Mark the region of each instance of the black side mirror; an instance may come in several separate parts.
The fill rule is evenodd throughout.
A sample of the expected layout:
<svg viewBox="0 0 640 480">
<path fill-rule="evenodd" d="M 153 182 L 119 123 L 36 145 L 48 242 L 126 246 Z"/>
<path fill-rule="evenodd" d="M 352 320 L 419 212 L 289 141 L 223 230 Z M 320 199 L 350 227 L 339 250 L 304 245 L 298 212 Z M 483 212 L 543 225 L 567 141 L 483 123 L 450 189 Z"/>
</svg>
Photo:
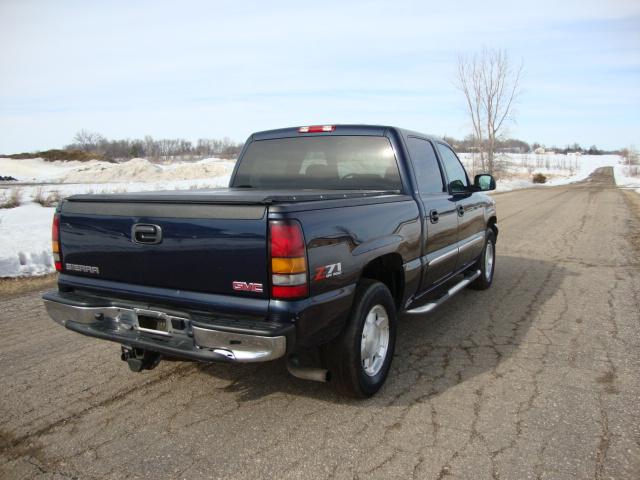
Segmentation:
<svg viewBox="0 0 640 480">
<path fill-rule="evenodd" d="M 449 189 L 452 194 L 464 194 L 469 192 L 468 188 L 466 187 L 462 181 L 463 180 L 454 180 L 449 183 Z"/>
<path fill-rule="evenodd" d="M 496 184 L 495 180 L 491 175 L 487 174 L 480 174 L 475 176 L 474 181 L 474 190 L 479 191 L 490 191 L 496 189 Z"/>
</svg>

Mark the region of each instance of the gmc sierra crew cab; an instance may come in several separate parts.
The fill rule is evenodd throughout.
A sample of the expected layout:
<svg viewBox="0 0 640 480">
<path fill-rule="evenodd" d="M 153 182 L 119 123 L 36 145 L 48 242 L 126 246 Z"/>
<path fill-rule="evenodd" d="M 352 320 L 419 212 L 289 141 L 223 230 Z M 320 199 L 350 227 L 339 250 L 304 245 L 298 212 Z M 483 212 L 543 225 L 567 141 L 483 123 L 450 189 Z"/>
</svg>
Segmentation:
<svg viewBox="0 0 640 480">
<path fill-rule="evenodd" d="M 241 151 L 227 189 L 69 196 L 55 213 L 52 230 L 55 265 L 59 272 L 58 289 L 42 296 L 50 316 L 71 331 L 122 344 L 121 356 L 135 372 L 155 367 L 162 358 L 204 361 L 263 362 L 286 356 L 288 369 L 296 377 L 330 382 L 341 393 L 360 398 L 372 395 L 382 386 L 390 369 L 400 314 L 426 314 L 466 286 L 481 290 L 491 286 L 495 265 L 495 246 L 498 232 L 495 202 L 483 192 L 496 188 L 491 175 L 476 175 L 472 182 L 452 148 L 438 138 L 393 127 L 357 125 L 323 125 L 258 132 L 250 136 Z"/>
</svg>

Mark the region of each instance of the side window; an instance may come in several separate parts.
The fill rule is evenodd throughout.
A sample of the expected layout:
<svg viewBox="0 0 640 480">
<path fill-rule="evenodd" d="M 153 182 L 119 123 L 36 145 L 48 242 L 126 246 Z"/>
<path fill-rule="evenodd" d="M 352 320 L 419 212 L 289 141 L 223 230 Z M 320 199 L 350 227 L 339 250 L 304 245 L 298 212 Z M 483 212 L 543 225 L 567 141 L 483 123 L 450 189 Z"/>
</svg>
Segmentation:
<svg viewBox="0 0 640 480">
<path fill-rule="evenodd" d="M 469 185 L 467 175 L 461 163 L 453 151 L 445 145 L 441 144 L 437 144 L 438 150 L 440 153 L 449 181 L 451 187 L 452 193 L 458 193 L 467 191 Z"/>
<path fill-rule="evenodd" d="M 424 194 L 435 193 L 442 193 L 444 190 L 442 177 L 436 156 L 432 144 L 425 140 L 415 137 L 408 137 L 407 141 L 407 145 L 417 179 L 419 192 Z"/>
</svg>

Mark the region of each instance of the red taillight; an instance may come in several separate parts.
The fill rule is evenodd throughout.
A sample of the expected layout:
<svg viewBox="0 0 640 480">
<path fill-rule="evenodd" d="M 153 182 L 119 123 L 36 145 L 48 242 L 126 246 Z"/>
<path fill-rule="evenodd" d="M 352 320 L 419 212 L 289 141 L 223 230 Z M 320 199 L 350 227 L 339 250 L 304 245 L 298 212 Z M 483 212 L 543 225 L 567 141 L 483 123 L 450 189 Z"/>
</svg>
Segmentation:
<svg viewBox="0 0 640 480">
<path fill-rule="evenodd" d="M 292 286 L 272 286 L 272 298 L 277 299 L 292 299 L 303 298 L 307 296 L 308 292 L 307 284 L 305 283 L 304 285 Z"/>
<path fill-rule="evenodd" d="M 300 224 L 294 221 L 270 221 L 270 251 L 272 298 L 277 299 L 289 299 L 302 298 L 308 296 L 308 287 L 306 253 L 303 233 Z"/>
<path fill-rule="evenodd" d="M 281 257 L 285 258 L 300 257 L 304 256 L 305 251 L 304 240 L 301 228 L 298 223 L 283 223 L 274 221 L 270 223 L 271 243 L 271 253 L 272 257 Z"/>
<path fill-rule="evenodd" d="M 56 271 L 61 272 L 62 270 L 62 254 L 60 246 L 60 219 L 59 214 L 54 214 L 52 225 L 52 248 L 54 260 L 54 263 Z"/>
<path fill-rule="evenodd" d="M 335 126 L 329 125 L 318 125 L 314 126 L 304 126 L 299 128 L 299 133 L 314 133 L 327 132 L 331 132 L 335 130 Z"/>
</svg>

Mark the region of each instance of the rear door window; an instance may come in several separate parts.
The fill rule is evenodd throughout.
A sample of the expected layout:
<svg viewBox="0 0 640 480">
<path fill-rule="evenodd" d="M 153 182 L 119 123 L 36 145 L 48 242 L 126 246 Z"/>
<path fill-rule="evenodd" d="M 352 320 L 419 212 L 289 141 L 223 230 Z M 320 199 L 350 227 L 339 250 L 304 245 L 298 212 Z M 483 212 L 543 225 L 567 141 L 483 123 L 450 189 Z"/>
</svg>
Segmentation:
<svg viewBox="0 0 640 480">
<path fill-rule="evenodd" d="M 443 193 L 444 189 L 444 185 L 440 169 L 433 146 L 430 141 L 415 137 L 408 137 L 407 141 L 407 145 L 412 162 L 413 162 L 414 170 L 418 184 L 418 188 L 421 194 Z"/>
</svg>

